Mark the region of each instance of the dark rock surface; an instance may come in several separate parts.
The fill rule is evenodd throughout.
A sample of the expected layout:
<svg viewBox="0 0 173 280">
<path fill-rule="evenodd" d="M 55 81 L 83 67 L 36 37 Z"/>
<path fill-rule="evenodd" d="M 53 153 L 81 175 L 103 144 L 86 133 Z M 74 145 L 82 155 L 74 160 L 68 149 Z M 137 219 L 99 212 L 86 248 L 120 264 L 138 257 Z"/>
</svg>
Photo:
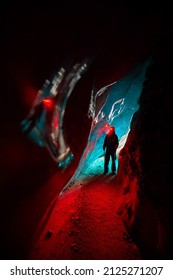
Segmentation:
<svg viewBox="0 0 173 280">
<path fill-rule="evenodd" d="M 168 259 L 173 257 L 173 243 L 172 239 L 173 233 L 173 221 L 172 217 L 173 209 L 173 188 L 172 166 L 173 150 L 172 146 L 173 140 L 173 79 L 173 37 L 169 36 L 153 49 L 152 54 L 153 60 L 153 64 L 148 68 L 141 96 L 139 100 L 140 108 L 136 113 L 132 120 L 130 133 L 125 147 L 121 152 L 118 178 L 123 186 L 122 195 L 119 206 L 119 212 L 130 234 L 138 245 L 145 258 L 164 258 Z"/>
</svg>

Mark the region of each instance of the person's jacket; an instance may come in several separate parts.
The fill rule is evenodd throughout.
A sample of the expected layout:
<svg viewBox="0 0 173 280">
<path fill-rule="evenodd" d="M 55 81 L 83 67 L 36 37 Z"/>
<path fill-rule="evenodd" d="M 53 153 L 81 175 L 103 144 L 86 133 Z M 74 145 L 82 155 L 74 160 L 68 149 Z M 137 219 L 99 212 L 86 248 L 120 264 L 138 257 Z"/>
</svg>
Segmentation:
<svg viewBox="0 0 173 280">
<path fill-rule="evenodd" d="M 103 150 L 105 150 L 106 147 L 106 151 L 111 152 L 115 152 L 118 147 L 119 143 L 117 135 L 114 133 L 110 135 L 106 135 L 103 146 Z"/>
</svg>

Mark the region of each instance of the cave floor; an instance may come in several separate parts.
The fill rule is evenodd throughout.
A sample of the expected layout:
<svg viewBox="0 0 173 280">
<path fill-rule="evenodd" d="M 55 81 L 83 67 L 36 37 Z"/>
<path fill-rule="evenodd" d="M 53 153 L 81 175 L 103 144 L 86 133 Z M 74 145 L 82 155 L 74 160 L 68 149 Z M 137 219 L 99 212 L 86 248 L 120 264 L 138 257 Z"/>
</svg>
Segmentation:
<svg viewBox="0 0 173 280">
<path fill-rule="evenodd" d="M 79 181 L 71 188 L 63 193 L 62 196 L 58 197 L 54 200 L 45 214 L 38 228 L 33 245 L 28 257 L 30 259 L 68 259 L 75 260 L 79 259 L 83 260 L 92 259 L 103 259 L 107 260 L 116 259 L 142 259 L 141 253 L 135 244 L 136 243 L 130 242 L 123 236 L 126 231 L 120 217 L 116 212 L 116 205 L 119 197 L 120 189 L 117 181 L 117 177 L 110 174 L 106 175 L 97 175 L 84 180 Z"/>
</svg>

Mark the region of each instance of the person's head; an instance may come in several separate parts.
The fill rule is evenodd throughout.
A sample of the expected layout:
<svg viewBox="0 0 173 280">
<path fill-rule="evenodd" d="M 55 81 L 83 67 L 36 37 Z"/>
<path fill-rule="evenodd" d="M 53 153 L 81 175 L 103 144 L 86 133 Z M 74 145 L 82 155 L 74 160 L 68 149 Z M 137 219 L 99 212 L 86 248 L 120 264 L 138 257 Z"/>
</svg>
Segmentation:
<svg viewBox="0 0 173 280">
<path fill-rule="evenodd" d="M 108 135 L 113 135 L 111 134 L 115 133 L 115 127 L 114 126 L 110 126 L 108 133 Z"/>
</svg>

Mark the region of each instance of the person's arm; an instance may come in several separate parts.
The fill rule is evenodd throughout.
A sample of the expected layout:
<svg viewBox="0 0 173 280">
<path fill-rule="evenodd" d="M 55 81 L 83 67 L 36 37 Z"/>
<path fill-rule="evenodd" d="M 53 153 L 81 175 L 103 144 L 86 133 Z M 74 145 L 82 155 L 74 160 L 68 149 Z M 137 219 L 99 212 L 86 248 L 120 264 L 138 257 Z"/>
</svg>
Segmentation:
<svg viewBox="0 0 173 280">
<path fill-rule="evenodd" d="M 106 141 L 107 143 L 106 138 L 107 140 L 106 136 L 104 141 L 103 148 L 104 151 L 107 145 Z"/>
<path fill-rule="evenodd" d="M 118 136 L 116 134 L 116 142 L 115 147 L 117 150 L 119 143 Z"/>
</svg>

